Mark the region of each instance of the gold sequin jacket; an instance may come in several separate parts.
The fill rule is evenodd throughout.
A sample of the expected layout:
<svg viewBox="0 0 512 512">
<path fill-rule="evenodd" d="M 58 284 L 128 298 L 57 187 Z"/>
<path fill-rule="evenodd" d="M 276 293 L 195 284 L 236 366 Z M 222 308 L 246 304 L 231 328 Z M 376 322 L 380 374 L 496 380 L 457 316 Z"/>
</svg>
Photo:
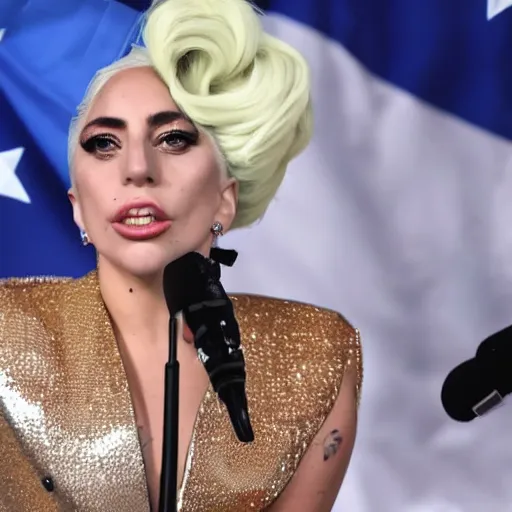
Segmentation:
<svg viewBox="0 0 512 512">
<path fill-rule="evenodd" d="M 146 512 L 150 510 L 143 460 L 127 380 L 108 314 L 101 297 L 96 271 L 80 279 L 40 278 L 0 281 L 0 512 L 82 511 L 87 512 Z M 247 393 L 255 439 L 250 445 L 239 443 L 233 433 L 227 413 L 210 387 L 204 396 L 196 418 L 179 497 L 179 509 L 184 512 L 262 510 L 276 499 L 292 476 L 306 450 L 333 406 L 347 365 L 355 365 L 361 383 L 361 355 L 358 334 L 338 313 L 304 304 L 255 296 L 240 295 L 232 297 L 241 331 L 247 370 Z"/>
</svg>

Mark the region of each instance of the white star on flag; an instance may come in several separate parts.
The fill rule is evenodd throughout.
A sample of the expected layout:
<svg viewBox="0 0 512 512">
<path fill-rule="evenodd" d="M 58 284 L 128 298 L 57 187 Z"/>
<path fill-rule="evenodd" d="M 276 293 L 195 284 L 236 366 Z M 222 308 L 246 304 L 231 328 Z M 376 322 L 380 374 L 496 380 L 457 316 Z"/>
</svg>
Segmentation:
<svg viewBox="0 0 512 512">
<path fill-rule="evenodd" d="M 487 0 L 487 19 L 489 20 L 496 16 L 505 10 L 512 5 L 512 0 Z"/>
<path fill-rule="evenodd" d="M 1 42 L 5 33 L 5 29 L 4 28 L 0 28 L 0 42 Z"/>
<path fill-rule="evenodd" d="M 21 182 L 15 173 L 16 169 L 25 149 L 20 147 L 12 150 L 0 152 L 0 196 L 4 196 L 26 203 L 30 203 L 31 201 Z"/>
</svg>

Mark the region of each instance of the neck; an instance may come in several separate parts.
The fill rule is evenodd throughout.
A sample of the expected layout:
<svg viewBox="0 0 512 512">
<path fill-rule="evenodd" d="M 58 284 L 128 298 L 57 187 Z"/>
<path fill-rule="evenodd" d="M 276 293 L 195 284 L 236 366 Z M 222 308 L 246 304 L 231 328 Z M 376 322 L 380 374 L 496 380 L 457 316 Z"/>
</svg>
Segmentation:
<svg viewBox="0 0 512 512">
<path fill-rule="evenodd" d="M 98 273 L 101 295 L 112 320 L 119 342 L 129 345 L 133 344 L 142 345 L 149 343 L 157 345 L 167 341 L 165 336 L 168 328 L 169 314 L 163 293 L 162 282 L 163 274 L 146 278 L 142 278 L 131 275 L 115 267 L 107 261 L 101 259 L 98 263 Z"/>
</svg>

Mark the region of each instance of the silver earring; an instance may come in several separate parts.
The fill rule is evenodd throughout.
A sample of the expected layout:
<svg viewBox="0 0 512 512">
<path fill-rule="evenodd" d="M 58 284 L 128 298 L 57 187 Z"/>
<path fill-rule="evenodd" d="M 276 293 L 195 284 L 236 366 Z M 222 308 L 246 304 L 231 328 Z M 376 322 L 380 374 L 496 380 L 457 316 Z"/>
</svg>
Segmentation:
<svg viewBox="0 0 512 512">
<path fill-rule="evenodd" d="M 212 234 L 217 238 L 218 237 L 223 235 L 223 227 L 221 223 L 217 221 L 215 221 L 212 226 L 211 229 Z"/>
<path fill-rule="evenodd" d="M 83 230 L 81 230 L 80 233 L 82 244 L 84 246 L 85 246 L 89 245 L 90 241 L 88 236 L 87 233 Z"/>
</svg>

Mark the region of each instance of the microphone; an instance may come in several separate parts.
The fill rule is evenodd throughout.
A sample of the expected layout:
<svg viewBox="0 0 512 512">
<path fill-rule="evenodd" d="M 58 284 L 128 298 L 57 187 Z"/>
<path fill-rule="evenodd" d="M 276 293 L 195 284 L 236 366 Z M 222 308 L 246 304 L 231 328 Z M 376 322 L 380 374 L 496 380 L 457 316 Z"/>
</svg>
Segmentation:
<svg viewBox="0 0 512 512">
<path fill-rule="evenodd" d="M 227 409 L 234 432 L 240 441 L 246 443 L 255 440 L 249 416 L 245 387 L 246 377 L 244 356 L 240 344 L 240 331 L 235 315 L 233 305 L 220 282 L 221 271 L 219 263 L 196 252 L 191 252 L 168 264 L 164 271 L 164 293 L 171 317 L 180 311 L 194 336 L 194 342 L 199 357 L 209 376 L 213 388 Z M 232 264 L 236 258 L 236 252 L 227 250 L 223 260 Z"/>
<path fill-rule="evenodd" d="M 479 346 L 474 357 L 460 364 L 449 373 L 443 384 L 441 392 L 441 399 L 443 407 L 447 414 L 456 421 L 467 422 L 485 414 L 503 403 L 504 396 L 512 392 L 512 326 L 509 326 L 485 339 Z"/>
</svg>

